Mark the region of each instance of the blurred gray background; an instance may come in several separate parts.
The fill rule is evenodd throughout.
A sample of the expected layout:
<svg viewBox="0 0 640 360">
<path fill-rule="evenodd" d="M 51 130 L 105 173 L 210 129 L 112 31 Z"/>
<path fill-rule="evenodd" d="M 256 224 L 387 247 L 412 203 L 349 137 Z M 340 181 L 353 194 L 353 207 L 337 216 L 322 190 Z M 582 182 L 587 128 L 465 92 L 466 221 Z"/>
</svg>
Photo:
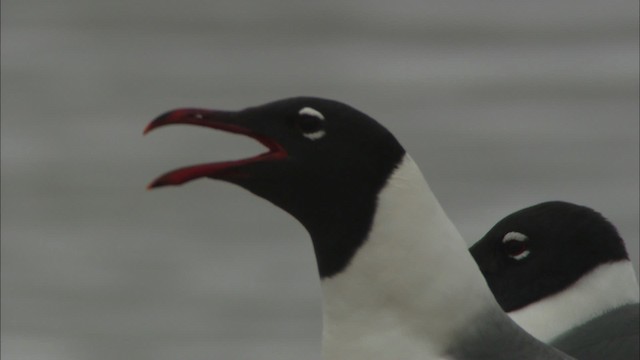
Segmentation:
<svg viewBox="0 0 640 360">
<path fill-rule="evenodd" d="M 623 234 L 637 270 L 639 229 L 638 8 L 637 0 L 452 1 L 241 1 L 198 1 L 2 0 L 2 358 L 7 360 L 220 359 L 318 359 L 320 348 L 321 326 L 320 292 L 311 244 L 301 226 L 279 209 L 241 189 L 224 183 L 202 180 L 183 187 L 146 192 L 145 185 L 156 176 L 177 166 L 254 155 L 263 148 L 250 139 L 192 127 L 174 127 L 143 138 L 141 132 L 148 121 L 168 109 L 185 106 L 237 109 L 295 95 L 313 95 L 341 100 L 373 116 L 391 129 L 414 156 L 447 212 L 471 245 L 505 214 L 541 201 L 559 199 L 591 206 L 606 215 Z"/>
</svg>

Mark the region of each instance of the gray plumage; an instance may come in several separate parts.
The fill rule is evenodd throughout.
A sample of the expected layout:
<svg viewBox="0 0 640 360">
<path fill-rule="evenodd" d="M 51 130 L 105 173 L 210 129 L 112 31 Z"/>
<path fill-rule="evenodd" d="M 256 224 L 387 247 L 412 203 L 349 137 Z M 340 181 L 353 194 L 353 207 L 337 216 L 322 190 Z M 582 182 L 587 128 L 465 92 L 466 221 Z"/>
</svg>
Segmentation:
<svg viewBox="0 0 640 360">
<path fill-rule="evenodd" d="M 582 360 L 617 360 L 640 359 L 640 319 L 639 315 L 640 305 L 636 303 L 623 306 L 608 312 L 564 334 L 552 342 L 555 347 L 573 355 Z"/>
<path fill-rule="evenodd" d="M 523 332 L 521 328 L 502 313 L 493 313 L 486 314 L 470 323 L 466 331 L 457 337 L 449 352 L 452 358 L 457 359 L 492 360 L 537 359 L 575 359 L 551 346 L 541 346 L 540 342 L 528 333 Z M 487 339 L 492 339 L 492 346 L 487 346 Z"/>
</svg>

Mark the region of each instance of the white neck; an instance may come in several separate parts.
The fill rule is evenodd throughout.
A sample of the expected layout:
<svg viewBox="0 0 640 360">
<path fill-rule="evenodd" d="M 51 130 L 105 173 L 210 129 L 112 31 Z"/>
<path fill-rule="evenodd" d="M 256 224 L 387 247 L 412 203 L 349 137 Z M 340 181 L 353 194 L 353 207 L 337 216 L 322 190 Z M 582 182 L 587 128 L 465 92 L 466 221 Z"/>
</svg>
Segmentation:
<svg viewBox="0 0 640 360">
<path fill-rule="evenodd" d="M 548 342 L 567 331 L 611 310 L 623 305 L 634 303 L 638 303 L 640 295 L 637 280 L 631 263 L 627 260 L 602 264 L 594 269 L 564 291 L 553 295 L 508 314 L 512 319 L 528 332 L 544 342 Z"/>
<path fill-rule="evenodd" d="M 493 297 L 475 263 L 469 254 L 465 243 L 433 195 L 416 164 L 407 154 L 401 164 L 392 175 L 378 198 L 378 204 L 370 234 L 344 271 L 322 281 L 324 316 L 323 354 L 326 359 L 426 359 L 443 358 L 451 338 L 468 326 L 468 322 L 477 315 L 497 306 Z"/>
</svg>

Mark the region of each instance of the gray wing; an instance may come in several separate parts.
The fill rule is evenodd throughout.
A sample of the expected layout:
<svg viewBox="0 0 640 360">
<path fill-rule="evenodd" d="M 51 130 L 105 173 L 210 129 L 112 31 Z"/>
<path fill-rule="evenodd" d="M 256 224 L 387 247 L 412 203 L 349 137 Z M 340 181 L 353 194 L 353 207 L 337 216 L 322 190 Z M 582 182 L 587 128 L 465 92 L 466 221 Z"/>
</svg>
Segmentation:
<svg viewBox="0 0 640 360">
<path fill-rule="evenodd" d="M 494 360 L 566 360 L 574 358 L 552 347 L 541 342 L 520 328 L 504 313 L 499 310 L 480 315 L 457 335 L 447 351 L 447 358 L 453 359 Z"/>
<path fill-rule="evenodd" d="M 639 315 L 640 303 L 622 306 L 569 331 L 553 341 L 551 345 L 579 359 L 590 360 L 602 359 L 617 360 L 640 359 L 640 319 Z"/>
</svg>

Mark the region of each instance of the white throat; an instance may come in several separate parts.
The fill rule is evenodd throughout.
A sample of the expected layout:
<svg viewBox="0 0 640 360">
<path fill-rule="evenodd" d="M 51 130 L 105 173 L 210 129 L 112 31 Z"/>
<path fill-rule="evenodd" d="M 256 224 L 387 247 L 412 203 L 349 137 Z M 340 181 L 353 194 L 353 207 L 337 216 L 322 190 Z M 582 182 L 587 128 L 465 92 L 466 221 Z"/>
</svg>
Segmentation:
<svg viewBox="0 0 640 360">
<path fill-rule="evenodd" d="M 640 298 L 638 284 L 631 262 L 625 260 L 611 263 L 606 263 L 597 267 L 568 288 L 563 291 L 531 304 L 521 309 L 508 313 L 512 319 L 528 332 L 544 342 L 549 342 L 565 332 L 611 310 L 626 304 L 637 303 Z"/>
<path fill-rule="evenodd" d="M 323 354 L 326 359 L 427 359 L 442 358 L 456 333 L 462 331 L 475 316 L 497 306 L 485 281 L 468 251 L 467 246 L 435 198 L 417 166 L 409 156 L 407 154 L 379 195 L 373 225 L 368 237 L 344 271 L 322 281 L 324 316 Z"/>
</svg>

